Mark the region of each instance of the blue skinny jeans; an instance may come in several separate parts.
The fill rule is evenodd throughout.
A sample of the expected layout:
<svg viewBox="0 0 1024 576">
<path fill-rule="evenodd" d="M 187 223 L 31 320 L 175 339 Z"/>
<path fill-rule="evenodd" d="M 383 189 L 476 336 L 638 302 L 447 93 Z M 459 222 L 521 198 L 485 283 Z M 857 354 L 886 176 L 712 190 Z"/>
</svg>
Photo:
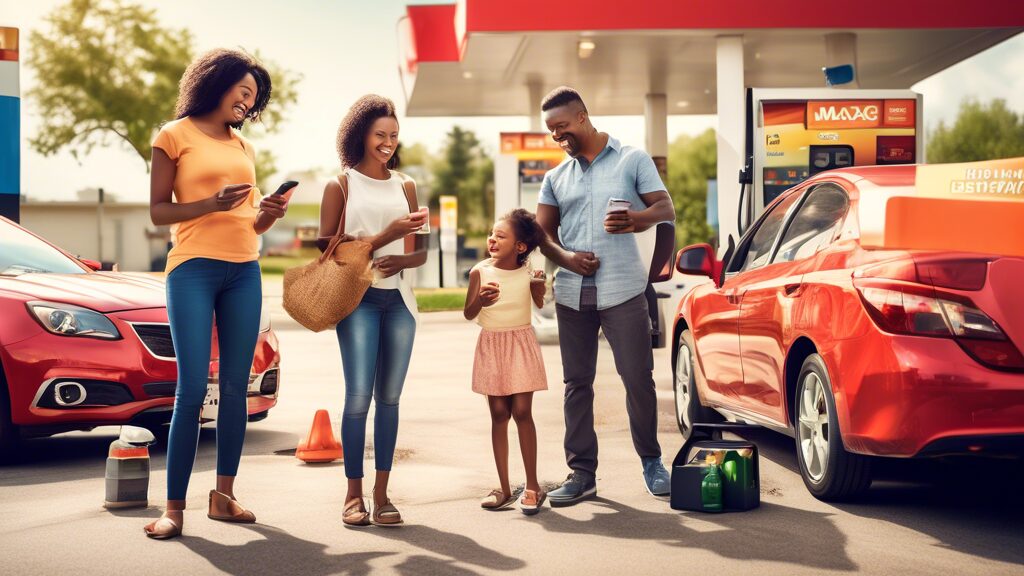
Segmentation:
<svg viewBox="0 0 1024 576">
<path fill-rule="evenodd" d="M 366 292 L 359 306 L 336 326 L 342 359 L 345 382 L 345 401 L 341 429 L 346 477 L 352 479 L 362 478 L 367 418 L 371 399 L 375 400 L 374 439 L 375 465 L 377 471 L 391 471 L 397 436 L 399 412 L 399 401 L 411 356 L 416 327 L 416 323 L 397 289 L 378 289 L 370 287 Z"/>
<path fill-rule="evenodd" d="M 216 423 L 217 475 L 235 476 L 239 465 L 247 422 L 247 386 L 259 331 L 262 296 L 260 269 L 256 261 L 237 263 L 205 258 L 195 258 L 182 263 L 169 274 L 166 285 L 168 317 L 177 360 L 178 377 L 167 451 L 167 500 L 184 500 L 197 451 L 201 409 L 206 395 L 210 362 L 212 326 L 215 314 L 219 343 L 219 408 Z"/>
</svg>

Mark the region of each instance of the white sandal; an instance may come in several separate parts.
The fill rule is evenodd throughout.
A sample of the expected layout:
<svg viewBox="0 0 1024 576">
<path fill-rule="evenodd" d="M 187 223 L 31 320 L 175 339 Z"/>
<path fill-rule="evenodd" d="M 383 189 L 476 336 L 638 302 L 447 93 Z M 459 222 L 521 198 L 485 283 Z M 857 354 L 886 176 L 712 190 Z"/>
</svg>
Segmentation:
<svg viewBox="0 0 1024 576">
<path fill-rule="evenodd" d="M 519 502 L 520 508 L 524 515 L 534 515 L 538 513 L 546 498 L 546 494 L 543 490 L 535 491 L 527 489 L 528 490 L 524 490 L 523 497 Z M 529 505 L 526 501 L 527 497 L 532 495 L 533 503 Z"/>
</svg>

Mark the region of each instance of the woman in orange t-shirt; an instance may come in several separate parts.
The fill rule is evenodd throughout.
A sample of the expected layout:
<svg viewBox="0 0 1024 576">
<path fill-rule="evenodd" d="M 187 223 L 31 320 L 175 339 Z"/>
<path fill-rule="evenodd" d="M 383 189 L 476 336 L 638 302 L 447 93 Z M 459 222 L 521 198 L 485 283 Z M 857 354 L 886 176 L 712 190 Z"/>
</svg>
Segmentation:
<svg viewBox="0 0 1024 576">
<path fill-rule="evenodd" d="M 161 518 L 144 527 L 148 536 L 162 540 L 181 534 L 187 487 L 196 453 L 201 409 L 206 395 L 211 348 L 212 322 L 216 319 L 219 353 L 219 405 L 217 421 L 217 488 L 209 493 L 209 518 L 231 522 L 255 522 L 255 516 L 234 500 L 233 485 L 241 454 L 247 418 L 246 389 L 260 325 L 262 300 L 257 238 L 286 213 L 289 194 L 261 198 L 255 185 L 255 151 L 238 132 L 245 120 L 258 121 L 271 95 L 271 80 L 266 70 L 250 55 L 234 50 L 213 50 L 194 61 L 181 78 L 175 120 L 164 125 L 153 142 L 151 185 L 151 217 L 155 225 L 171 225 L 175 241 L 167 262 L 167 309 L 178 369 L 178 378 L 167 452 L 167 509 Z"/>
</svg>

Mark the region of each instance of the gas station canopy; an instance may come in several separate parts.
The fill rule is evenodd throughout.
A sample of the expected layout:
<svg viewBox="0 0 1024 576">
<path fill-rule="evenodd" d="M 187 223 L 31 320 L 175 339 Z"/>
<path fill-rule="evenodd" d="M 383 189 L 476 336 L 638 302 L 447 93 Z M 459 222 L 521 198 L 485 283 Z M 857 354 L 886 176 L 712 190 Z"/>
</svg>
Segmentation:
<svg viewBox="0 0 1024 576">
<path fill-rule="evenodd" d="M 906 88 L 1024 30 L 1024 12 L 1018 0 L 937 1 L 933 0 L 862 0 L 848 4 L 801 0 L 776 0 L 772 2 L 672 0 L 593 1 L 577 0 L 460 0 L 458 4 L 409 6 L 400 24 L 401 72 L 409 116 L 531 115 L 537 110 L 535 101 L 554 86 L 568 84 L 580 90 L 595 115 L 643 115 L 646 94 L 664 94 L 669 114 L 712 114 L 716 112 L 716 39 L 726 36 L 742 37 L 743 84 L 749 87 L 824 87 L 823 65 L 854 64 L 859 88 Z"/>
</svg>

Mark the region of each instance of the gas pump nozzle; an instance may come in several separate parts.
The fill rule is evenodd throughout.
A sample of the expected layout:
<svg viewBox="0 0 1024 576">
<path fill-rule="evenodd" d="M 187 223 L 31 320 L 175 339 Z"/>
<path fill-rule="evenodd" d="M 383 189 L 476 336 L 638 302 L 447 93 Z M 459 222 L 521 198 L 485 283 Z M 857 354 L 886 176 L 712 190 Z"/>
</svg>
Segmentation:
<svg viewBox="0 0 1024 576">
<path fill-rule="evenodd" d="M 744 168 L 739 171 L 739 176 L 738 180 L 741 186 L 738 205 L 737 222 L 737 229 L 739 236 L 742 236 L 750 222 L 751 218 L 751 212 L 749 204 L 744 204 L 747 199 L 747 192 L 753 181 L 753 163 L 752 156 L 748 156 Z"/>
</svg>

